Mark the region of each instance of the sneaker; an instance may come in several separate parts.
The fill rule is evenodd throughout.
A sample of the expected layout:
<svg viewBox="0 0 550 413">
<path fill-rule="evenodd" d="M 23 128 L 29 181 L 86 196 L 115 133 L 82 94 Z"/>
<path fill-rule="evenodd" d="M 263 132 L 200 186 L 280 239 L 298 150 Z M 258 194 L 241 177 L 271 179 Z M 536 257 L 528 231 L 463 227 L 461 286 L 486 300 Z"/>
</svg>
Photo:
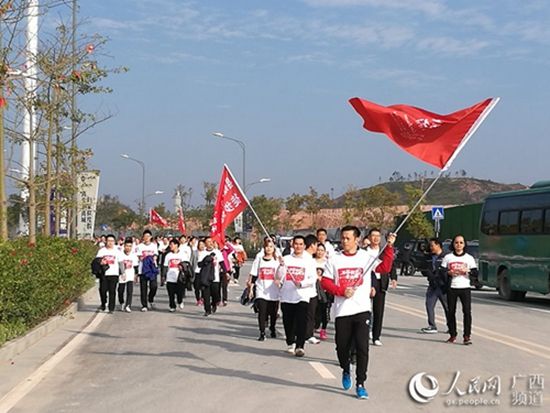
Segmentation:
<svg viewBox="0 0 550 413">
<path fill-rule="evenodd" d="M 179 305 L 180 310 L 181 309 L 184 309 L 184 302 L 182 301 Z"/>
<path fill-rule="evenodd" d="M 200 299 L 196 301 L 196 306 L 201 306 L 202 304 L 201 300 Z"/>
<path fill-rule="evenodd" d="M 124 303 L 121 303 L 120 306 L 120 311 L 125 311 L 125 307 Z"/>
<path fill-rule="evenodd" d="M 429 326 L 431 327 L 422 328 L 421 331 L 423 333 L 429 334 L 433 334 L 438 333 L 438 332 L 437 328 L 433 327 Z"/>
<path fill-rule="evenodd" d="M 108 310 L 107 313 L 109 314 L 113 314 L 114 312 L 115 311 Z"/>
<path fill-rule="evenodd" d="M 466 345 L 471 345 L 472 343 L 471 338 L 470 340 L 470 336 L 464 336 L 463 339 L 463 344 Z"/>
<path fill-rule="evenodd" d="M 228 304 L 228 302 L 227 301 L 223 301 L 223 304 L 222 304 L 225 308 Z"/>
<path fill-rule="evenodd" d="M 172 313 L 176 311 L 176 308 L 170 308 L 169 311 L 170 312 Z"/>
<path fill-rule="evenodd" d="M 320 342 L 320 340 L 313 336 L 311 337 L 307 340 L 307 343 L 312 344 L 319 344 Z"/>
<path fill-rule="evenodd" d="M 106 310 L 106 306 L 104 305 L 103 305 L 99 307 L 98 310 L 100 312 L 104 312 Z"/>
<path fill-rule="evenodd" d="M 383 345 L 381 341 L 378 339 L 379 340 L 374 340 L 373 345 L 376 346 L 381 346 Z"/>
<path fill-rule="evenodd" d="M 258 339 L 258 341 L 265 341 L 265 333 L 261 333 Z"/>
<path fill-rule="evenodd" d="M 351 388 L 352 384 L 351 374 L 348 372 L 343 371 L 342 376 L 342 386 L 344 390 L 348 390 Z"/>
<path fill-rule="evenodd" d="M 292 354 L 296 353 L 295 352 L 296 347 L 295 343 L 292 344 L 287 347 L 287 353 Z"/>
<path fill-rule="evenodd" d="M 204 317 L 207 317 L 211 315 L 211 312 L 205 312 L 204 315 Z"/>
<path fill-rule="evenodd" d="M 147 312 L 148 310 L 148 308 L 146 307 L 142 307 L 141 312 Z"/>
<path fill-rule="evenodd" d="M 445 341 L 450 344 L 454 344 L 456 341 L 456 336 L 452 336 L 447 340 Z"/>
<path fill-rule="evenodd" d="M 368 399 L 368 393 L 364 387 L 363 385 L 358 385 L 356 388 L 356 395 L 358 399 L 364 399 L 362 400 Z"/>
<path fill-rule="evenodd" d="M 271 329 L 270 332 L 270 337 L 273 338 L 277 338 L 276 330 L 275 329 Z"/>
<path fill-rule="evenodd" d="M 217 309 L 217 305 L 212 305 L 212 313 L 216 313 Z"/>
<path fill-rule="evenodd" d="M 149 309 L 154 310 L 156 307 L 154 303 L 150 302 L 149 305 Z"/>
<path fill-rule="evenodd" d="M 295 356 L 298 357 L 303 357 L 305 354 L 305 352 L 303 348 L 296 348 L 295 352 Z"/>
<path fill-rule="evenodd" d="M 131 306 L 127 306 L 126 305 L 125 310 L 127 313 L 131 313 L 132 311 L 130 307 Z"/>
<path fill-rule="evenodd" d="M 321 329 L 319 333 L 320 340 L 324 340 L 323 341 L 328 339 L 327 333 L 325 329 Z"/>
<path fill-rule="evenodd" d="M 199 299 L 200 305 L 204 305 L 204 299 L 202 298 Z"/>
</svg>

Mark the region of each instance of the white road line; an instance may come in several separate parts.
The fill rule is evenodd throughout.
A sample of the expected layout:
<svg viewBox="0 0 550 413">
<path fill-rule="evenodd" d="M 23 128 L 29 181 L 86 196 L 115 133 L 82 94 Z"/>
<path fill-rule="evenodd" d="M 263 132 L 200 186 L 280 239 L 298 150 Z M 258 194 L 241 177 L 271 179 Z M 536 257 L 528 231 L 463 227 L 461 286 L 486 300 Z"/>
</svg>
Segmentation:
<svg viewBox="0 0 550 413">
<path fill-rule="evenodd" d="M 317 372 L 323 379 L 334 379 L 336 378 L 322 363 L 318 362 L 314 362 L 310 361 L 309 363 Z"/>
<path fill-rule="evenodd" d="M 99 313 L 85 329 L 79 333 L 71 340 L 59 351 L 43 364 L 23 381 L 6 394 L 0 401 L 0 413 L 7 413 L 37 385 L 62 361 L 77 347 L 87 338 L 89 333 L 93 332 L 105 317 L 105 313 Z"/>
</svg>

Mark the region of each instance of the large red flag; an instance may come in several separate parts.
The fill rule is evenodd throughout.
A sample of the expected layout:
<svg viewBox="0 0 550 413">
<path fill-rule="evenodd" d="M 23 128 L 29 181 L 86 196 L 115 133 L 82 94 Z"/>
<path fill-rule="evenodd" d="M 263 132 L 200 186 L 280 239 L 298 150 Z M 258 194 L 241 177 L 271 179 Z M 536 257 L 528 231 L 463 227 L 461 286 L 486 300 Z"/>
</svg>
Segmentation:
<svg viewBox="0 0 550 413">
<path fill-rule="evenodd" d="M 468 108 L 446 115 L 437 114 L 416 107 L 399 104 L 386 107 L 358 98 L 348 100 L 364 121 L 364 128 L 370 131 L 384 133 L 400 147 L 417 158 L 439 168 L 448 168 L 454 157 L 464 145 L 468 139 L 498 101 L 498 99 L 489 98 Z"/>
<path fill-rule="evenodd" d="M 150 212 L 150 224 L 156 224 L 161 226 L 165 228 L 169 226 L 167 220 L 162 217 L 153 209 L 151 209 Z"/>
<path fill-rule="evenodd" d="M 223 246 L 225 239 L 225 229 L 234 221 L 235 217 L 241 213 L 247 206 L 248 202 L 246 198 L 235 180 L 228 167 L 224 165 L 218 189 L 218 193 L 213 215 L 211 222 L 211 237 L 218 242 L 219 246 Z"/>
<path fill-rule="evenodd" d="M 178 208 L 178 228 L 181 234 L 186 234 L 186 230 L 184 218 L 182 208 Z"/>
</svg>

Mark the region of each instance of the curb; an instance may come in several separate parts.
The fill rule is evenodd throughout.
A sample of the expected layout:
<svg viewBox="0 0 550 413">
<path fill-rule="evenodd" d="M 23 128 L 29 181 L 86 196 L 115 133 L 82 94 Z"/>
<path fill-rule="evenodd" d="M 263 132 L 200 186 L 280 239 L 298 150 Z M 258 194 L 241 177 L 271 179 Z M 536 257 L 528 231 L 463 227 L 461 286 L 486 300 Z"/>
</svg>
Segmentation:
<svg viewBox="0 0 550 413">
<path fill-rule="evenodd" d="M 89 297 L 92 291 L 97 295 L 97 286 L 94 285 L 74 302 L 64 309 L 57 315 L 53 316 L 41 323 L 23 336 L 12 340 L 4 344 L 0 349 L 0 362 L 10 361 L 17 356 L 49 334 L 65 324 L 69 319 L 73 318 L 76 312 L 83 309 L 87 305 L 89 305 Z M 91 316 L 95 316 L 95 313 L 91 313 Z"/>
</svg>

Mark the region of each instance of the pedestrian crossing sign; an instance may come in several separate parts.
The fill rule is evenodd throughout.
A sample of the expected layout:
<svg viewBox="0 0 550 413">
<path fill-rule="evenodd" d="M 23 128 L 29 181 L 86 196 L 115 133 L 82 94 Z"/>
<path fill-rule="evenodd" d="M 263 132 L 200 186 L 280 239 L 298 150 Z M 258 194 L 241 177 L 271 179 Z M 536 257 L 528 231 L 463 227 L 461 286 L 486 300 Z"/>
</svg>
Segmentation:
<svg viewBox="0 0 550 413">
<path fill-rule="evenodd" d="M 436 206 L 438 207 L 432 207 L 432 211 L 431 209 L 432 215 L 432 220 L 436 221 L 439 220 L 443 220 L 444 218 L 444 207 L 440 206 Z"/>
</svg>

